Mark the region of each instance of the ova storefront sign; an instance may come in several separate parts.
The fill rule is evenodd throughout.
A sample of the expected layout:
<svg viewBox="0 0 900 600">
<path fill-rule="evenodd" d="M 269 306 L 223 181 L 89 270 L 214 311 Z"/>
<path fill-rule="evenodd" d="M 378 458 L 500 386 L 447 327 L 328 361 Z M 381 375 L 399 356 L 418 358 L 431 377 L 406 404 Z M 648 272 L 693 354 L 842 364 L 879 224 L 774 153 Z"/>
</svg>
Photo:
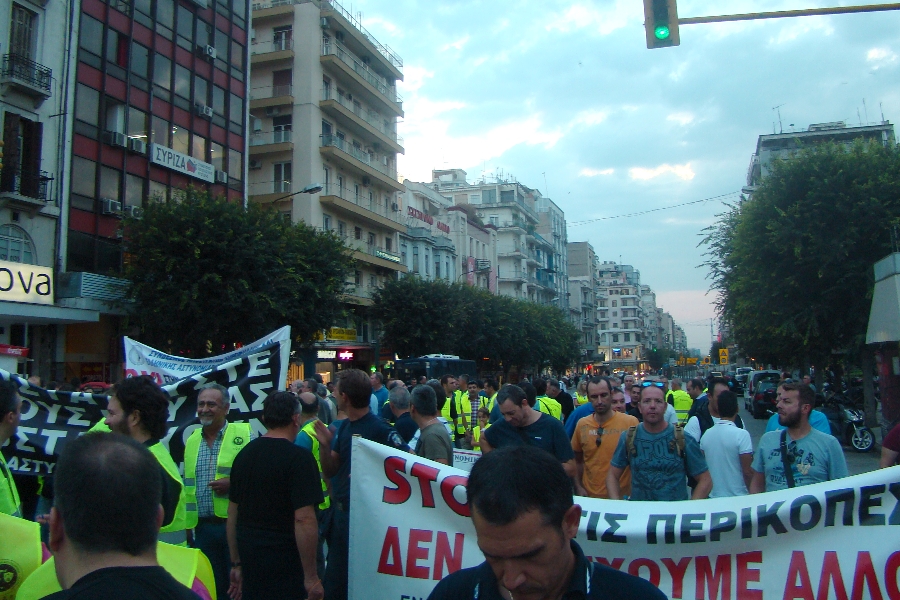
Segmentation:
<svg viewBox="0 0 900 600">
<path fill-rule="evenodd" d="M 215 169 L 213 165 L 196 159 L 176 151 L 167 147 L 156 144 L 151 144 L 150 151 L 150 158 L 152 163 L 210 183 L 215 183 Z"/>
<path fill-rule="evenodd" d="M 53 270 L 47 267 L 4 261 L 0 261 L 0 301 L 52 305 L 54 301 L 53 284 Z"/>
</svg>

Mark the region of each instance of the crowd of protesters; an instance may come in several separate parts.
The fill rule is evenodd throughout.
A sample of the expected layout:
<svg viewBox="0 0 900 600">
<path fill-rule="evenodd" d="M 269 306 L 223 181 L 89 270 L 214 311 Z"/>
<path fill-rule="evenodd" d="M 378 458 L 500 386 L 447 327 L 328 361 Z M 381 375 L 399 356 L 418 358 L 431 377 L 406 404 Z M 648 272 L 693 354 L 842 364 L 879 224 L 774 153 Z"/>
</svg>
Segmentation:
<svg viewBox="0 0 900 600">
<path fill-rule="evenodd" d="M 587 563 L 574 538 L 581 512 L 572 496 L 661 502 L 726 497 L 777 490 L 845 477 L 848 469 L 839 442 L 810 424 L 816 396 L 808 384 L 785 381 L 778 387 L 777 419 L 755 448 L 738 415 L 738 400 L 725 379 L 679 379 L 594 376 L 567 382 L 536 377 L 505 385 L 463 374 L 447 374 L 439 379 L 404 382 L 348 368 L 326 384 L 317 375 L 266 397 L 260 418 L 267 431 L 255 439 L 248 424 L 228 422 L 229 390 L 213 383 L 201 388 L 197 403 L 198 423 L 177 463 L 163 444 L 170 400 L 148 376 L 125 379 L 110 390 L 108 416 L 88 434 L 67 445 L 54 471 L 52 508 L 28 521 L 6 462 L 0 459 L 0 531 L 10 547 L 29 555 L 33 572 L 20 585 L 17 598 L 225 598 L 240 599 L 299 598 L 344 600 L 348 594 L 352 437 L 357 436 L 451 466 L 455 450 L 480 451 L 468 488 L 474 525 L 488 562 L 449 577 L 434 591 L 433 598 L 472 598 L 471 589 L 492 589 L 485 597 L 561 597 L 574 586 L 590 599 L 592 586 L 614 586 L 619 598 L 662 598 L 647 582 Z M 22 410 L 15 384 L 0 381 L 0 446 L 15 434 Z M 523 548 L 535 546 L 543 537 L 559 541 L 545 563 L 559 568 L 534 572 L 515 566 Z M 886 438 L 882 467 L 897 463 L 897 429 Z"/>
</svg>

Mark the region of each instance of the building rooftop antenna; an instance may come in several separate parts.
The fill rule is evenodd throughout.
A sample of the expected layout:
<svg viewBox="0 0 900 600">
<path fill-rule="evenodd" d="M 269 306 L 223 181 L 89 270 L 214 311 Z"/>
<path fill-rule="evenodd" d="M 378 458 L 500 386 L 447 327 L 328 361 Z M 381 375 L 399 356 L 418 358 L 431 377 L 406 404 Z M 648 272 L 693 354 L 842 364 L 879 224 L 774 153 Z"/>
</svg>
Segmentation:
<svg viewBox="0 0 900 600">
<path fill-rule="evenodd" d="M 779 134 L 783 134 L 782 118 L 781 117 L 780 112 L 780 108 L 785 105 L 784 103 L 782 104 L 777 106 L 772 108 L 772 110 L 777 112 L 779 128 Z"/>
</svg>

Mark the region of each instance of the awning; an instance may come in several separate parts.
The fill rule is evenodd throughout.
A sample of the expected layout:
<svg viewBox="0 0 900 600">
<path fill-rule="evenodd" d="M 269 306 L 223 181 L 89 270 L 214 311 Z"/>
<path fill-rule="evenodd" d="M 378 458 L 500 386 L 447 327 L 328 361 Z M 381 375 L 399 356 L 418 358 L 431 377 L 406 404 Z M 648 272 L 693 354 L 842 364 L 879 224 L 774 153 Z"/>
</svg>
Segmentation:
<svg viewBox="0 0 900 600">
<path fill-rule="evenodd" d="M 900 253 L 894 253 L 876 263 L 874 267 L 876 281 L 868 325 L 866 343 L 870 344 L 900 341 Z"/>
<path fill-rule="evenodd" d="M 0 321 L 9 321 L 26 323 L 30 325 L 67 324 L 93 322 L 98 322 L 100 315 L 99 311 L 72 308 L 56 306 L 9 302 L 0 302 Z"/>
</svg>

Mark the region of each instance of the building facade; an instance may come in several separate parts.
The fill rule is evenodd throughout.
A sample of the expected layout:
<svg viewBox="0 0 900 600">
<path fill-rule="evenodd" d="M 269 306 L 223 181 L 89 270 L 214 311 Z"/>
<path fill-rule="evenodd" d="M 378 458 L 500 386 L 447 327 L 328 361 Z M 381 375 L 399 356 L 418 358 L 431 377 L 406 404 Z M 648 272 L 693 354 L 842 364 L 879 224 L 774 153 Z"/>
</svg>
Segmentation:
<svg viewBox="0 0 900 600">
<path fill-rule="evenodd" d="M 551 244 L 551 249 L 547 251 L 547 272 L 548 280 L 554 289 L 554 297 L 550 301 L 558 306 L 562 311 L 568 311 L 570 299 L 568 287 L 567 232 L 565 213 L 551 199 L 544 197 L 538 197 L 536 203 L 539 220 L 536 232 Z"/>
<path fill-rule="evenodd" d="M 566 254 L 567 260 L 569 314 L 575 327 L 581 331 L 581 357 L 579 366 L 582 370 L 606 359 L 598 352 L 598 318 L 596 293 L 598 289 L 597 273 L 598 259 L 592 246 L 587 242 L 574 242 L 567 244 Z"/>
<path fill-rule="evenodd" d="M 607 364 L 614 369 L 638 370 L 645 363 L 644 347 L 644 312 L 641 301 L 641 292 L 640 273 L 630 265 L 620 265 L 612 261 L 603 261 L 598 268 L 598 287 L 597 292 L 600 352 L 605 355 Z"/>
</svg>

